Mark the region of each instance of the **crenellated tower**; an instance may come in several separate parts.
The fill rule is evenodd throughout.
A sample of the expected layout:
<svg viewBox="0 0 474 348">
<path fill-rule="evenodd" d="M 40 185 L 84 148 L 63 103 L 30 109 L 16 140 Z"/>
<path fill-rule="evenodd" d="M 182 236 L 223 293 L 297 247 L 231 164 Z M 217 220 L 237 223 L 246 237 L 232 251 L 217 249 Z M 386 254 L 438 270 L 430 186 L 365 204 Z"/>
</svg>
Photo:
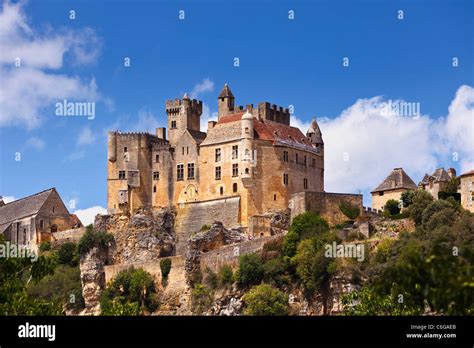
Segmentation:
<svg viewBox="0 0 474 348">
<path fill-rule="evenodd" d="M 168 117 L 168 136 L 171 146 L 174 147 L 177 141 L 186 129 L 200 131 L 200 117 L 202 113 L 202 101 L 194 99 L 190 99 L 186 93 L 185 94 L 182 99 L 168 100 L 166 102 L 166 110 Z"/>
</svg>

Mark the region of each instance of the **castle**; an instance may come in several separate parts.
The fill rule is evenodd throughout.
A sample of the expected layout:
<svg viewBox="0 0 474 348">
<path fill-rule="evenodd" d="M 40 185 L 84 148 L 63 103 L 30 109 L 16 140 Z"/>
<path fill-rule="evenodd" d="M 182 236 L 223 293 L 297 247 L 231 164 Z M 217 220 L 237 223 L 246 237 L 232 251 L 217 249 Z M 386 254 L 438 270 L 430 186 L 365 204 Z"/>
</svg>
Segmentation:
<svg viewBox="0 0 474 348">
<path fill-rule="evenodd" d="M 200 119 L 202 112 L 202 101 L 191 99 L 186 94 L 180 99 L 166 101 L 166 111 L 168 119 L 168 135 L 165 128 L 156 128 L 156 134 L 142 133 L 109 132 L 108 139 L 107 201 L 109 214 L 131 214 L 139 209 L 172 206 L 183 207 L 187 204 L 199 202 L 217 202 L 218 210 L 231 210 L 240 225 L 246 227 L 250 217 L 270 211 L 287 209 L 292 195 L 301 191 L 324 192 L 324 144 L 319 126 L 314 118 L 305 136 L 298 128 L 290 126 L 290 113 L 288 109 L 265 102 L 260 103 L 255 108 L 251 103 L 245 107 L 236 105 L 234 96 L 227 83 L 218 96 L 218 121 L 209 121 L 207 133 L 200 131 Z"/>
</svg>

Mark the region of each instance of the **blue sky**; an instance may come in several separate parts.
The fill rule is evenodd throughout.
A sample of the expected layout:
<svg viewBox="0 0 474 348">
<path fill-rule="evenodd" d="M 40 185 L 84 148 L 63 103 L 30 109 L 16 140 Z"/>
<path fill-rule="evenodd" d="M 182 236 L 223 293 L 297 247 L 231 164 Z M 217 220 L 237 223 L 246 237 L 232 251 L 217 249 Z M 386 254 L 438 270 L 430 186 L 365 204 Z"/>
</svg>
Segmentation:
<svg viewBox="0 0 474 348">
<path fill-rule="evenodd" d="M 66 202 L 73 198 L 77 206 L 70 210 L 106 207 L 106 132 L 110 129 L 154 131 L 155 127 L 166 125 L 164 101 L 192 92 L 207 105 L 203 121 L 216 111 L 216 97 L 225 82 L 229 83 L 239 105 L 268 101 L 284 106 L 293 105 L 295 110 L 294 124 L 305 127 L 314 115 L 319 119 L 326 145 L 326 182 L 328 191 L 364 192 L 364 203 L 370 204 L 369 192 L 392 168 L 403 166 L 417 183 L 421 175 L 438 167 L 453 167 L 462 172 L 474 166 L 472 141 L 473 135 L 474 8 L 472 1 L 206 1 L 51 1 L 3 2 L 0 18 L 0 133 L 1 158 L 0 195 L 18 198 L 55 186 Z M 376 115 L 377 106 L 390 99 L 419 103 L 422 119 L 384 119 Z M 55 116 L 55 103 L 64 99 L 96 102 L 96 118 Z M 21 55 L 22 66 L 14 67 L 14 58 Z M 124 57 L 131 57 L 131 67 L 124 67 Z M 458 57 L 459 65 L 453 68 L 452 57 Z M 185 20 L 178 19 L 179 10 L 184 10 Z M 349 67 L 343 67 L 343 57 L 349 58 Z M 239 57 L 240 67 L 234 67 L 234 57 Z M 74 10 L 77 18 L 70 20 L 70 10 Z M 294 11 L 294 20 L 288 19 L 290 9 Z M 397 18 L 399 9 L 403 11 L 403 20 Z M 21 155 L 21 161 L 14 161 L 17 153 Z"/>
</svg>

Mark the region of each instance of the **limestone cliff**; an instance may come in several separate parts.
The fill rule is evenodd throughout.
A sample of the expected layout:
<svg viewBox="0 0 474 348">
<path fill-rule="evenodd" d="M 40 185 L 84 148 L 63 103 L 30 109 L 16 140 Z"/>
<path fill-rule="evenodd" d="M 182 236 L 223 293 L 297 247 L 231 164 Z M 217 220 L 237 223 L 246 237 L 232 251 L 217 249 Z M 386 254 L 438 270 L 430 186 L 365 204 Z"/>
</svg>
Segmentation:
<svg viewBox="0 0 474 348">
<path fill-rule="evenodd" d="M 80 257 L 80 273 L 82 288 L 82 293 L 85 304 L 85 308 L 81 314 L 82 315 L 96 315 L 100 314 L 100 303 L 99 303 L 101 295 L 105 287 L 105 276 L 104 267 L 107 257 L 107 251 L 96 247 L 94 247 L 85 254 Z"/>
</svg>

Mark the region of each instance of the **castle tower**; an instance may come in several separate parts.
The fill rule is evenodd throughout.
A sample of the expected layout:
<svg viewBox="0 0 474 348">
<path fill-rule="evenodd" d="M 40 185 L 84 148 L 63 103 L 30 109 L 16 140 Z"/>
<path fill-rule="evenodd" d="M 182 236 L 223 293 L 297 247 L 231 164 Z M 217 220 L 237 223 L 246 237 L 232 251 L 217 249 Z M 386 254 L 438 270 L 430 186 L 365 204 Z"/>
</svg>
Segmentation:
<svg viewBox="0 0 474 348">
<path fill-rule="evenodd" d="M 202 113 L 202 102 L 195 99 L 190 99 L 186 92 L 182 99 L 168 100 L 166 102 L 166 110 L 168 117 L 168 137 L 172 147 L 174 147 L 177 141 L 186 129 L 200 131 L 200 117 Z"/>
<path fill-rule="evenodd" d="M 226 82 L 223 89 L 220 93 L 218 97 L 218 118 L 219 118 L 223 115 L 230 113 L 228 112 L 234 110 L 234 99 L 235 99 L 229 87 Z"/>
<path fill-rule="evenodd" d="M 243 156 L 242 154 L 243 166 L 242 177 L 247 178 L 251 177 L 251 173 L 253 150 L 253 144 L 252 144 L 254 129 L 254 121 L 253 116 L 249 109 L 247 109 L 246 113 L 242 116 L 241 121 L 243 144 Z"/>
<path fill-rule="evenodd" d="M 311 143 L 320 149 L 321 153 L 324 149 L 324 143 L 322 138 L 322 134 L 320 130 L 319 126 L 315 118 L 314 117 L 309 128 L 306 134 L 311 140 Z"/>
</svg>

